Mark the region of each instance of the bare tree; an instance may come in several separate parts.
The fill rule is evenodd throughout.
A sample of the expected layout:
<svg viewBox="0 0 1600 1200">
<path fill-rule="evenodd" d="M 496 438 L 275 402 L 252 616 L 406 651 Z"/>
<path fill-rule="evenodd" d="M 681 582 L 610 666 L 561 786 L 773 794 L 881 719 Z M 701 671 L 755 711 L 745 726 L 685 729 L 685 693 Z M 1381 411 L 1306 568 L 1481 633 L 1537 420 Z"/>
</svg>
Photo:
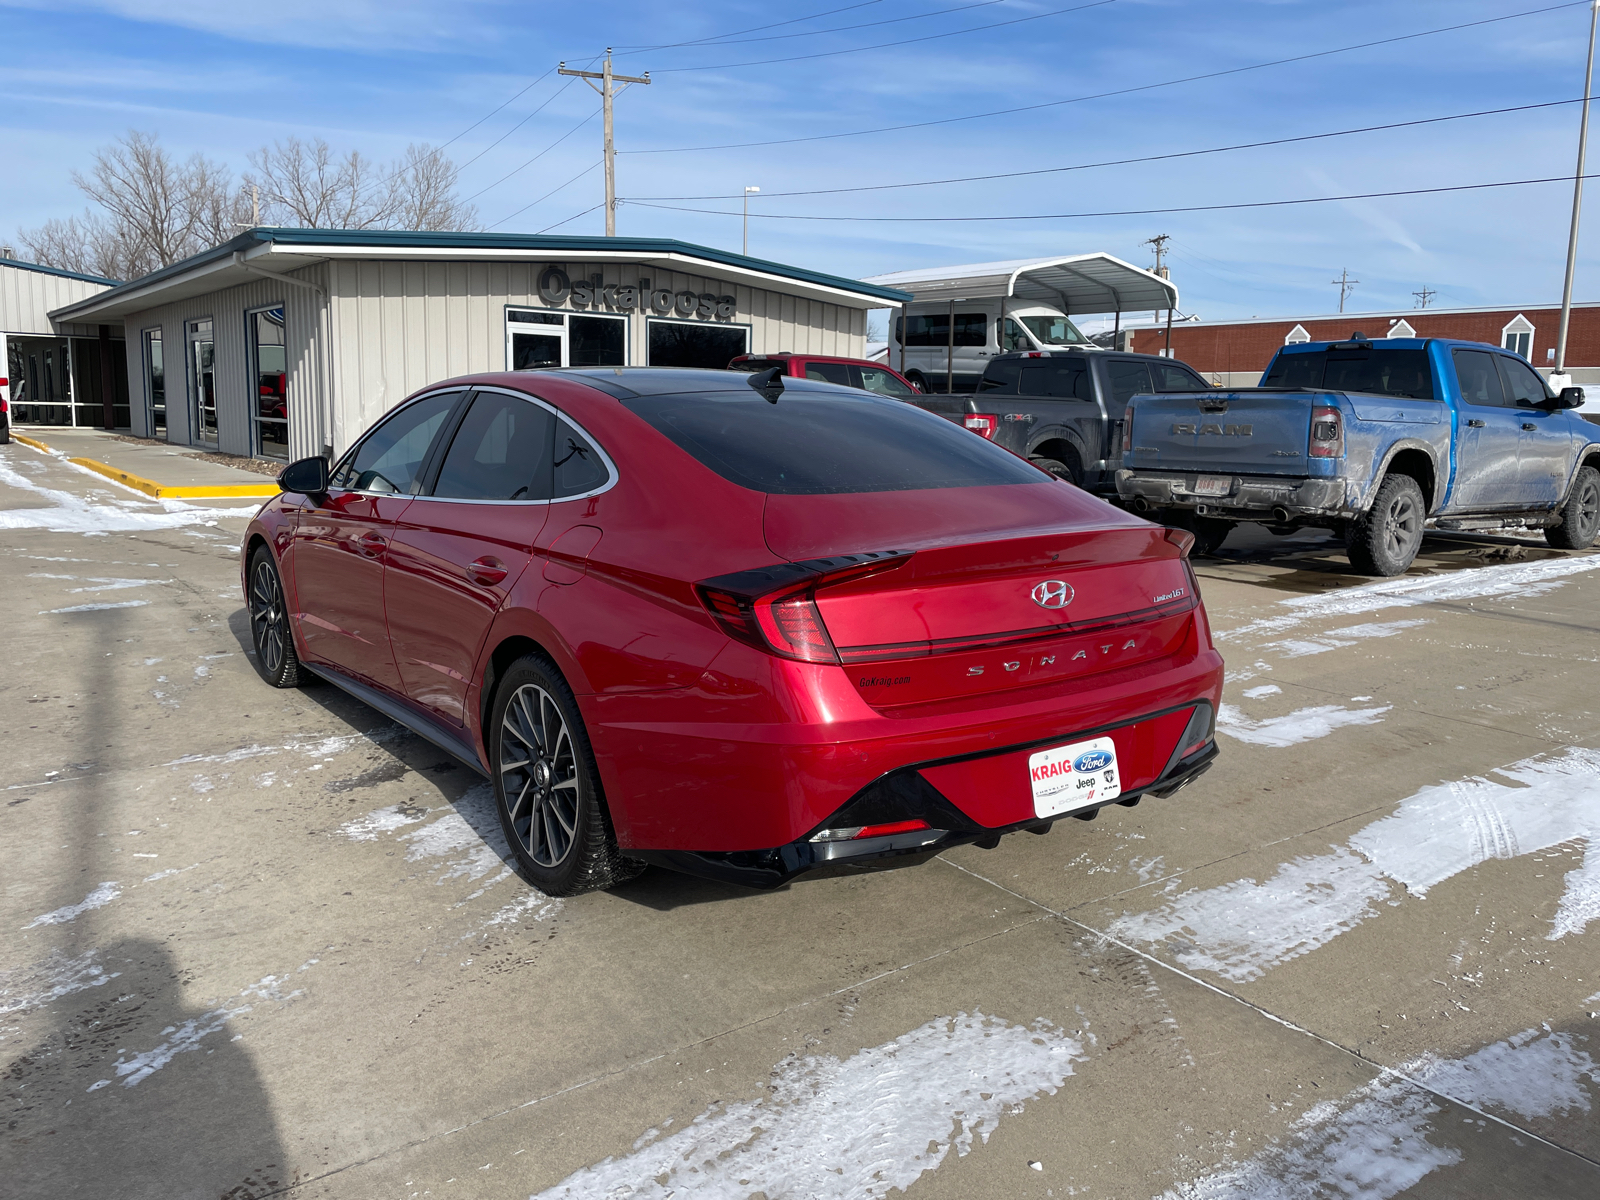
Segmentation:
<svg viewBox="0 0 1600 1200">
<path fill-rule="evenodd" d="M 259 188 L 267 223 L 304 227 L 349 229 L 392 228 L 423 230 L 469 229 L 476 224 L 476 208 L 461 203 L 455 196 L 457 169 L 443 152 L 425 145 L 409 145 L 403 159 L 382 169 L 355 150 L 339 158 L 322 138 L 304 142 L 293 136 L 250 154 L 252 170 L 244 184 Z"/>
<path fill-rule="evenodd" d="M 478 228 L 476 207 L 459 200 L 456 195 L 458 168 L 441 150 L 424 144 L 410 144 L 407 148 L 404 158 L 390 169 L 388 227 L 409 230 L 474 230 Z"/>
</svg>

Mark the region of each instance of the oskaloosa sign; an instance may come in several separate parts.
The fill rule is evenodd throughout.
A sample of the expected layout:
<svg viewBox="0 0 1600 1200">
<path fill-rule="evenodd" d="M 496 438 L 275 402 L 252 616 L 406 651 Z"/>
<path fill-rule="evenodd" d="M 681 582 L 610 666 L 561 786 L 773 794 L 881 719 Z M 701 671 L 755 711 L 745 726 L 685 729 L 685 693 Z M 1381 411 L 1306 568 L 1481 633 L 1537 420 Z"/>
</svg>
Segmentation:
<svg viewBox="0 0 1600 1200">
<path fill-rule="evenodd" d="M 652 311 L 663 316 L 671 314 L 683 317 L 731 319 L 736 313 L 737 303 L 736 296 L 661 288 L 652 290 L 650 279 L 642 279 L 636 284 L 607 284 L 598 272 L 588 279 L 573 281 L 562 268 L 549 265 L 539 277 L 538 287 L 541 298 L 552 306 L 562 306 L 569 300 L 576 307 L 601 307 L 623 311 Z"/>
</svg>

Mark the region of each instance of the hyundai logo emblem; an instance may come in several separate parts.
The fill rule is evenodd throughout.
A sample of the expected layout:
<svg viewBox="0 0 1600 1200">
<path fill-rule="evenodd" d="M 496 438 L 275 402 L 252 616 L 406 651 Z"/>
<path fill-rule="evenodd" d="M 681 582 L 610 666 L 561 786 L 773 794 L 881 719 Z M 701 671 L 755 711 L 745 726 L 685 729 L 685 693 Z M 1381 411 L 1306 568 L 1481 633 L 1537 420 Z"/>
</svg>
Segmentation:
<svg viewBox="0 0 1600 1200">
<path fill-rule="evenodd" d="M 1038 583 L 1032 590 L 1031 597 L 1036 604 L 1047 609 L 1061 609 L 1070 603 L 1074 596 L 1074 589 L 1067 582 L 1059 580 L 1049 580 Z"/>
</svg>

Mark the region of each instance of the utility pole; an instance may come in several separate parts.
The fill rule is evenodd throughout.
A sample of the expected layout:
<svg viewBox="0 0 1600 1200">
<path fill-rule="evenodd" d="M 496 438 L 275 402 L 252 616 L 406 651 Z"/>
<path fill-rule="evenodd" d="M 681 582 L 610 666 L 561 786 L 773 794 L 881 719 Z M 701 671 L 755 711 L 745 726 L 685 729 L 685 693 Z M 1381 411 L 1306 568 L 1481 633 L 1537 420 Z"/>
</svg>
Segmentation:
<svg viewBox="0 0 1600 1200">
<path fill-rule="evenodd" d="M 745 186 L 743 190 L 744 194 L 743 237 L 742 253 L 748 257 L 748 202 L 750 194 L 760 192 L 759 186 Z"/>
<path fill-rule="evenodd" d="M 1153 247 L 1155 256 L 1154 274 L 1163 279 L 1170 279 L 1170 271 L 1163 266 L 1166 243 L 1171 240 L 1170 235 L 1163 234 L 1154 236 L 1139 244 Z M 1172 318 L 1172 311 L 1170 306 L 1167 311 L 1166 354 L 1170 356 L 1170 338 Z M 1159 313 L 1152 315 L 1159 317 Z"/>
<path fill-rule="evenodd" d="M 1416 307 L 1420 309 L 1426 309 L 1436 292 L 1424 285 L 1422 290 L 1411 293 L 1418 301 Z"/>
<path fill-rule="evenodd" d="M 1342 270 L 1340 278 L 1330 281 L 1332 285 L 1340 287 L 1339 313 L 1343 314 L 1347 295 L 1359 284 L 1359 280 L 1349 279 L 1347 268 Z M 1600 4 L 1600 0 L 1595 1 Z"/>
<path fill-rule="evenodd" d="M 641 77 L 616 76 L 612 70 L 612 49 L 607 47 L 602 72 L 568 70 L 563 62 L 558 64 L 558 74 L 583 78 L 603 99 L 603 139 L 605 174 L 605 212 L 606 236 L 615 236 L 615 214 L 616 200 L 615 187 L 613 125 L 613 101 L 615 96 L 629 84 L 651 84 L 648 71 Z M 594 80 L 602 81 L 598 86 Z"/>
<path fill-rule="evenodd" d="M 1566 377 L 1566 356 L 1579 229 L 1590 103 L 1589 98 L 1592 91 L 1597 24 L 1600 20 L 1600 0 L 1596 0 L 1591 7 L 1591 26 L 1580 125 L 1574 192 L 1556 356 L 1555 374 Z M 1569 386 L 1568 381 L 1559 386 Z"/>
</svg>

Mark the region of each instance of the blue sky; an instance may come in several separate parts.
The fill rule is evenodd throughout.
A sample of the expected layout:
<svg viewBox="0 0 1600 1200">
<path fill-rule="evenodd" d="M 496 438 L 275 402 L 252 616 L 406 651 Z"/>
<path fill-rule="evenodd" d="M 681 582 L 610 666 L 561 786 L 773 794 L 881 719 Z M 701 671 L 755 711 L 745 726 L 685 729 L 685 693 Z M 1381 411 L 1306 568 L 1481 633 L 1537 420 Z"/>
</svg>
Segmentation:
<svg viewBox="0 0 1600 1200">
<path fill-rule="evenodd" d="M 468 128 L 562 60 L 581 65 L 615 44 L 618 72 L 652 71 L 653 84 L 617 99 L 618 193 L 625 198 L 727 196 L 681 204 L 737 212 L 742 187 L 753 184 L 751 253 L 852 276 L 962 262 L 1103 250 L 1148 266 L 1147 237 L 1167 232 L 1183 310 L 1209 319 L 1333 312 L 1341 268 L 1360 281 L 1348 306 L 1355 311 L 1412 307 L 1414 290 L 1435 289 L 1435 305 L 1532 304 L 1559 300 L 1571 190 L 1560 185 L 1214 213 L 933 224 L 771 220 L 759 213 L 923 217 L 1103 211 L 1320 196 L 1571 174 L 1579 119 L 1576 105 L 1293 145 L 1025 178 L 829 196 L 774 196 L 786 191 L 915 181 L 1136 157 L 1581 96 L 1589 12 L 1580 6 L 1305 62 L 998 117 L 875 134 L 712 151 L 679 148 L 811 138 L 1079 97 L 1549 6 L 1552 0 L 1112 0 L 1064 13 L 1073 0 L 931 0 L 558 4 L 545 0 L 277 0 L 272 5 L 173 4 L 168 0 L 44 0 L 0 5 L 0 236 L 83 208 L 69 172 L 87 167 L 94 149 L 130 128 L 156 131 L 179 156 L 198 149 L 242 171 L 248 150 L 284 135 L 317 136 L 386 160 L 412 141 L 442 142 L 464 167 L 462 185 L 486 224 L 513 231 L 603 232 L 601 202 L 600 127 L 597 98 L 583 83 L 549 76 L 468 132 Z M 739 217 L 623 205 L 618 233 L 667 236 L 738 250 Z M 1600 189 L 1592 190 L 1589 249 L 1579 257 L 1578 299 L 1600 299 Z M 835 53 L 915 37 L 911 44 Z"/>
</svg>

